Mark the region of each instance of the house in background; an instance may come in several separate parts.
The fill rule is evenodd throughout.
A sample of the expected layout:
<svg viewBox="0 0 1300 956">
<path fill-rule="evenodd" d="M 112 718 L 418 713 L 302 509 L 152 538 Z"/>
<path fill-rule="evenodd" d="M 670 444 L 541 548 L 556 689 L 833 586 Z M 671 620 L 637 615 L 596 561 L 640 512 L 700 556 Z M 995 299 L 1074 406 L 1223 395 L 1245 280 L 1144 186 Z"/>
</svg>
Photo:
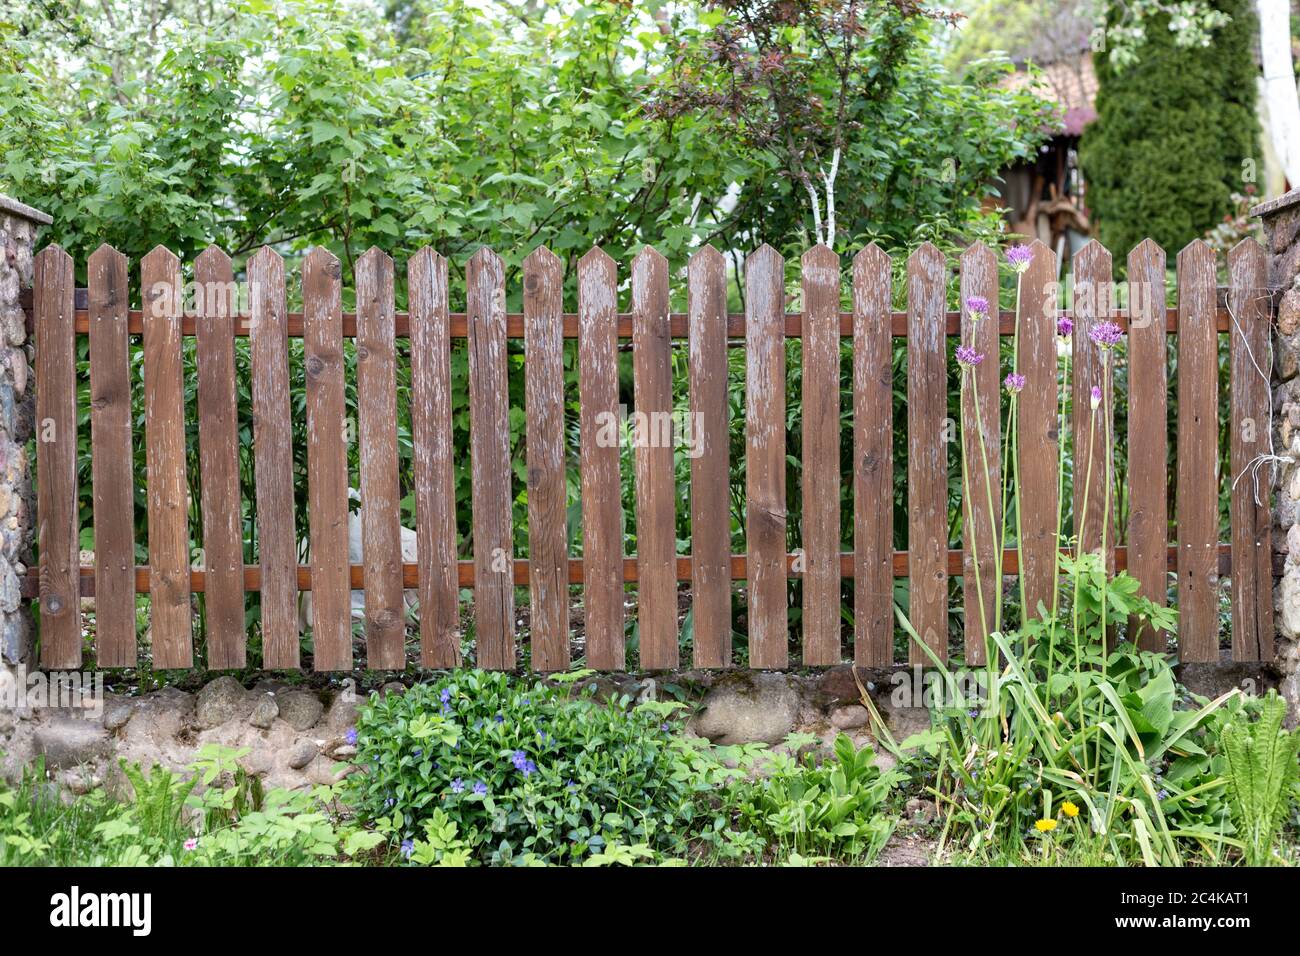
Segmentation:
<svg viewBox="0 0 1300 956">
<path fill-rule="evenodd" d="M 1061 264 L 1092 237 L 1086 202 L 1086 184 L 1078 163 L 1078 144 L 1084 129 L 1098 117 L 1095 108 L 1097 81 L 1090 51 L 1085 44 L 1075 53 L 1045 64 L 1035 62 L 1033 70 L 1025 61 L 1017 62 L 1017 71 L 1006 80 L 1012 88 L 1028 88 L 1059 106 L 1063 124 L 1041 148 L 1035 161 L 1008 167 L 1001 175 L 1001 199 L 992 201 L 1004 209 L 1010 231 L 1031 239 L 1037 238 L 1054 250 Z"/>
</svg>

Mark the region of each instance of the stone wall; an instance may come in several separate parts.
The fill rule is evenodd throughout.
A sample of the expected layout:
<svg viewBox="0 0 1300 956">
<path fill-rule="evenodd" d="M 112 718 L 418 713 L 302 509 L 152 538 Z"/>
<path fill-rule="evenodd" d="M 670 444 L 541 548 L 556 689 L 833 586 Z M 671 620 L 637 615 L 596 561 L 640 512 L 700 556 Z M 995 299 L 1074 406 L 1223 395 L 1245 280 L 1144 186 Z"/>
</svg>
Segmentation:
<svg viewBox="0 0 1300 956">
<path fill-rule="evenodd" d="M 28 341 L 26 316 L 20 301 L 20 292 L 32 284 L 34 246 L 39 228 L 52 222 L 49 216 L 0 194 L 0 667 L 11 668 L 27 662 L 34 640 L 30 610 L 21 597 L 21 583 L 31 557 L 35 503 L 26 444 L 30 436 L 34 413 L 34 389 L 30 387 L 31 345 Z"/>
<path fill-rule="evenodd" d="M 1269 262 L 1268 282 L 1275 295 L 1278 309 L 1273 361 L 1274 391 L 1273 453 L 1281 459 L 1276 468 L 1274 518 L 1274 552 L 1283 559 L 1283 573 L 1275 589 L 1278 662 L 1282 672 L 1281 691 L 1289 704 L 1289 721 L 1293 727 L 1300 716 L 1300 188 L 1251 210 L 1264 224 Z"/>
</svg>

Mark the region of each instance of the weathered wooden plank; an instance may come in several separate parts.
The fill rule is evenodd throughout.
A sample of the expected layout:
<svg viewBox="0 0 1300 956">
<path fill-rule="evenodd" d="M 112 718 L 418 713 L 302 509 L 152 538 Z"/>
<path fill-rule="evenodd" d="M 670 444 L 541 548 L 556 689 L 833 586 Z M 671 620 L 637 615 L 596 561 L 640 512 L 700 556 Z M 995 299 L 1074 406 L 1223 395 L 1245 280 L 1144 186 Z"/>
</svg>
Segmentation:
<svg viewBox="0 0 1300 956">
<path fill-rule="evenodd" d="M 515 666 L 514 633 L 514 594 L 510 571 L 512 550 L 511 485 L 508 379 L 506 350 L 504 268 L 499 256 L 484 246 L 468 261 L 466 275 L 469 327 L 469 354 L 473 546 L 476 575 L 474 599 L 478 666 L 487 669 L 511 669 Z"/>
<path fill-rule="evenodd" d="M 71 257 L 60 247 L 52 244 L 36 256 L 34 267 L 34 310 L 36 323 L 37 403 L 36 413 L 38 538 L 40 578 L 40 612 L 41 666 L 50 669 L 70 669 L 82 666 L 82 642 L 78 576 L 79 558 L 79 521 L 76 466 L 77 461 L 76 360 L 74 321 L 74 267 Z"/>
<path fill-rule="evenodd" d="M 245 598 L 243 584 L 243 537 L 239 480 L 239 447 L 233 327 L 238 309 L 238 294 L 229 257 L 219 247 L 209 247 L 195 260 L 197 330 L 198 404 L 204 564 L 209 576 L 204 601 L 207 620 L 208 667 L 212 669 L 243 668 L 246 663 Z"/>
<path fill-rule="evenodd" d="M 874 242 L 858 253 L 853 262 L 854 497 L 855 663 L 862 666 L 887 667 L 893 663 L 894 608 L 893 553 L 893 384 L 890 318 L 891 292 L 891 265 L 888 257 Z"/>
<path fill-rule="evenodd" d="M 944 424 L 947 413 L 945 388 L 938 385 L 947 381 L 946 348 L 942 319 L 945 308 L 946 264 L 942 253 L 927 241 L 912 254 L 907 265 L 909 320 L 908 359 L 908 411 L 909 595 L 909 620 L 919 636 L 942 661 L 948 659 L 946 554 L 948 549 L 947 502 L 948 459 Z M 931 663 L 930 657 L 913 643 L 909 648 L 909 661 L 915 665 Z"/>
<path fill-rule="evenodd" d="M 262 573 L 261 618 L 264 668 L 291 669 L 300 667 L 296 576 L 297 542 L 294 502 L 291 412 L 289 389 L 284 268 L 282 257 L 265 246 L 250 259 L 247 266 L 250 289 L 250 350 L 254 428 L 254 470 L 259 556 Z"/>
<path fill-rule="evenodd" d="M 192 619 L 190 589 L 185 423 L 181 330 L 182 284 L 179 259 L 160 245 L 147 254 L 140 265 L 144 314 L 144 369 L 149 553 L 151 570 L 151 613 L 152 667 L 162 670 L 192 666 Z"/>
<path fill-rule="evenodd" d="M 1106 355 L 1090 338 L 1091 331 L 1097 324 L 1114 322 L 1115 304 L 1111 253 L 1093 239 L 1076 255 L 1073 311 L 1072 356 L 1072 423 L 1074 466 L 1073 502 L 1074 534 L 1082 551 L 1098 551 L 1102 545 L 1105 514 L 1106 566 L 1113 571 L 1116 540 L 1113 490 L 1107 495 L 1107 461 L 1113 461 L 1114 436 L 1113 413 L 1113 390 L 1114 354 Z M 1102 397 L 1099 405 L 1093 409 L 1091 394 L 1093 388 L 1099 389 Z M 1108 363 L 1111 374 L 1106 374 Z"/>
<path fill-rule="evenodd" d="M 766 243 L 749 256 L 745 264 L 746 311 L 746 531 L 749 578 L 748 636 L 751 668 L 784 669 L 788 660 L 788 611 L 786 549 L 786 507 L 785 348 L 783 330 L 784 290 L 784 259 Z"/>
<path fill-rule="evenodd" d="M 1236 320 L 1230 335 L 1231 377 L 1230 435 L 1232 488 L 1231 504 L 1233 643 L 1233 661 L 1268 661 L 1274 658 L 1273 594 L 1271 566 L 1271 513 L 1270 509 L 1271 463 L 1251 468 L 1257 457 L 1269 454 L 1270 396 L 1269 290 L 1266 286 L 1267 256 L 1262 246 L 1251 237 L 1239 242 L 1229 254 L 1231 312 Z"/>
<path fill-rule="evenodd" d="M 578 345 L 581 450 L 581 488 L 583 525 L 584 621 L 587 667 L 606 670 L 623 670 L 625 657 L 622 557 L 623 512 L 621 503 L 617 342 L 617 266 L 601 249 L 593 247 L 578 263 L 579 340 Z"/>
<path fill-rule="evenodd" d="M 712 246 L 706 245 L 691 257 L 688 269 L 689 346 L 691 475 L 691 516 L 692 598 L 694 641 L 693 663 L 695 667 L 728 667 L 731 659 L 731 580 L 729 558 L 731 549 L 726 312 L 726 259 Z"/>
<path fill-rule="evenodd" d="M 666 258 L 647 245 L 635 258 L 632 267 L 634 414 L 634 471 L 636 495 L 636 531 L 639 583 L 638 594 L 638 626 L 641 668 L 649 670 L 676 668 L 679 661 L 675 564 L 675 522 L 676 492 L 673 461 L 671 343 L 668 324 L 668 274 Z"/>
<path fill-rule="evenodd" d="M 133 423 L 127 323 L 128 269 L 126 257 L 108 245 L 102 245 L 88 260 L 89 337 L 95 585 L 96 665 L 101 668 L 135 667 L 137 660 L 137 647 L 134 580 L 134 526 Z"/>
<path fill-rule="evenodd" d="M 313 582 L 311 608 L 314 671 L 350 670 L 353 665 L 351 610 L 351 595 L 346 568 L 348 561 L 348 474 L 345 393 L 345 366 L 341 330 L 341 263 L 325 248 L 313 247 L 304 258 L 302 277 L 306 387 L 309 543 Z"/>
<path fill-rule="evenodd" d="M 1180 331 L 1178 339 L 1178 372 L 1177 493 L 1179 632 L 1181 661 L 1219 661 L 1218 579 L 1216 562 L 1218 495 L 1218 374 L 1217 337 L 1214 327 L 1216 268 L 1214 251 L 1200 239 L 1186 245 L 1178 257 L 1178 295 L 1180 314 Z"/>
<path fill-rule="evenodd" d="M 806 667 L 841 663 L 840 524 L 840 367 L 839 312 L 840 288 L 839 258 L 830 248 L 819 244 L 804 254 L 801 261 L 804 317 L 802 343 L 802 477 L 804 573 L 802 595 L 803 661 Z"/>
<path fill-rule="evenodd" d="M 965 659 L 971 665 L 983 665 L 987 660 L 988 633 L 993 630 L 1001 592 L 997 556 L 1001 523 L 1001 449 L 999 359 L 999 335 L 992 317 L 998 310 L 998 272 L 995 252 L 981 242 L 967 248 L 960 258 L 960 291 L 963 316 L 961 340 L 985 358 L 968 372 L 961 396 L 963 453 L 965 457 L 963 543 L 966 558 L 963 568 Z M 973 301 L 978 306 L 981 298 L 987 306 L 980 312 L 967 305 Z"/>
<path fill-rule="evenodd" d="M 393 260 L 377 248 L 371 248 L 356 262 L 355 275 L 358 312 L 357 365 L 358 425 L 361 439 L 360 458 L 362 546 L 366 568 L 365 617 L 368 668 L 379 670 L 399 670 L 405 667 L 405 611 L 401 584 L 400 499 L 396 429 L 396 398 L 393 279 Z"/>
<path fill-rule="evenodd" d="M 1132 319 L 1129 326 L 1128 475 L 1129 522 L 1126 536 L 1129 573 L 1139 581 L 1141 594 L 1161 607 L 1167 603 L 1168 571 L 1165 555 L 1168 544 L 1168 484 L 1166 327 L 1158 320 L 1164 310 L 1166 262 L 1165 252 L 1148 238 L 1131 251 L 1128 260 L 1129 309 Z M 1149 627 L 1139 628 L 1136 620 L 1129 621 L 1128 637 L 1143 649 L 1165 651 L 1167 636 Z"/>
<path fill-rule="evenodd" d="M 1021 325 L 1019 335 L 1019 369 L 1027 381 L 1017 403 L 1017 431 L 1020 465 L 1018 504 L 1020 508 L 1020 545 L 1027 612 L 1032 619 L 1038 616 L 1039 603 L 1050 612 L 1058 583 L 1056 576 L 1056 534 L 1059 498 L 1058 473 L 1059 440 L 1058 371 L 1056 340 L 1056 258 L 1054 252 L 1037 240 L 1029 246 L 1034 256 L 1021 279 Z"/>
<path fill-rule="evenodd" d="M 567 498 L 564 425 L 564 386 L 562 316 L 563 263 L 551 250 L 540 246 L 524 260 L 525 368 L 530 585 L 531 660 L 534 671 L 565 670 L 569 665 L 569 627 L 567 567 Z"/>
<path fill-rule="evenodd" d="M 414 475 L 417 521 L 417 551 L 420 570 L 419 587 L 422 667 L 447 668 L 461 664 L 459 628 L 454 474 L 455 451 L 452 444 L 450 342 L 448 327 L 448 272 L 446 259 L 427 247 L 418 251 L 408 264 L 408 296 L 411 313 L 411 411 L 414 448 Z"/>
</svg>

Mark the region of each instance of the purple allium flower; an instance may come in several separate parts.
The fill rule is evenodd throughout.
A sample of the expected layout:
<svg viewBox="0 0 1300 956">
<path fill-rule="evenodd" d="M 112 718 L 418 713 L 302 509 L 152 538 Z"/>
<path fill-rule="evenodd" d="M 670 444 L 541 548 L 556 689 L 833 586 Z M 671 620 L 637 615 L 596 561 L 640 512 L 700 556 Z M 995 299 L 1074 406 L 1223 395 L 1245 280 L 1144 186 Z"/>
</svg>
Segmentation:
<svg viewBox="0 0 1300 956">
<path fill-rule="evenodd" d="M 1099 347 L 1104 350 L 1110 350 L 1122 340 L 1123 330 L 1114 322 L 1101 322 L 1091 327 L 1089 334 L 1090 339 Z"/>
<path fill-rule="evenodd" d="M 986 297 L 980 296 L 970 296 L 965 300 L 965 304 L 970 315 L 973 320 L 978 321 L 988 317 L 989 302 Z"/>
<path fill-rule="evenodd" d="M 465 788 L 464 782 L 461 778 L 457 778 L 452 781 L 450 786 L 453 793 L 457 793 L 458 794 L 463 792 Z"/>
<path fill-rule="evenodd" d="M 1020 373 L 1012 372 L 1007 375 L 1003 384 L 1007 391 L 1013 394 L 1017 394 L 1023 390 L 1026 384 L 1026 379 L 1024 375 Z"/>
<path fill-rule="evenodd" d="M 962 345 L 957 348 L 956 353 L 956 359 L 959 365 L 966 367 L 973 367 L 978 365 L 984 360 L 984 355 L 978 352 L 971 346 Z"/>
<path fill-rule="evenodd" d="M 1101 387 L 1094 385 L 1090 391 L 1090 407 L 1094 409 L 1098 408 L 1101 403 L 1102 397 Z"/>
<path fill-rule="evenodd" d="M 400 851 L 404 858 L 409 860 L 414 851 L 414 842 L 410 839 L 406 839 L 401 844 Z"/>
<path fill-rule="evenodd" d="M 1069 317 L 1061 316 L 1057 322 L 1057 335 L 1063 338 L 1067 338 L 1071 336 L 1073 331 L 1073 322 Z"/>
<path fill-rule="evenodd" d="M 1017 273 L 1022 273 L 1026 271 L 1033 259 L 1033 250 L 1027 245 L 1019 244 L 1009 248 L 1007 252 L 1007 260 Z"/>
<path fill-rule="evenodd" d="M 487 794 L 487 786 L 481 781 L 476 781 L 471 790 L 474 794 L 482 796 Z"/>
<path fill-rule="evenodd" d="M 358 735 L 356 729 L 354 728 L 348 728 L 345 734 L 345 740 L 348 745 L 355 746 L 358 739 Z"/>
</svg>

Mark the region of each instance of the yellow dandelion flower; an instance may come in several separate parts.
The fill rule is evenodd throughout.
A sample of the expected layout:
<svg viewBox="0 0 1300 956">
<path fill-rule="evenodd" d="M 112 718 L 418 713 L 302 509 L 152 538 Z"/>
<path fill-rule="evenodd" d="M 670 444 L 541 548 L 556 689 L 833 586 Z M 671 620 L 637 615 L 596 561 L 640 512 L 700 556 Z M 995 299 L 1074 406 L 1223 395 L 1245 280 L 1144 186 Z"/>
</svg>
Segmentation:
<svg viewBox="0 0 1300 956">
<path fill-rule="evenodd" d="M 1068 818 L 1075 818 L 1079 812 L 1079 808 L 1071 802 L 1067 801 L 1062 804 L 1062 810 Z"/>
<path fill-rule="evenodd" d="M 1035 828 L 1040 832 L 1049 832 L 1055 829 L 1057 825 L 1057 821 L 1054 819 L 1040 819 L 1035 822 Z"/>
</svg>

